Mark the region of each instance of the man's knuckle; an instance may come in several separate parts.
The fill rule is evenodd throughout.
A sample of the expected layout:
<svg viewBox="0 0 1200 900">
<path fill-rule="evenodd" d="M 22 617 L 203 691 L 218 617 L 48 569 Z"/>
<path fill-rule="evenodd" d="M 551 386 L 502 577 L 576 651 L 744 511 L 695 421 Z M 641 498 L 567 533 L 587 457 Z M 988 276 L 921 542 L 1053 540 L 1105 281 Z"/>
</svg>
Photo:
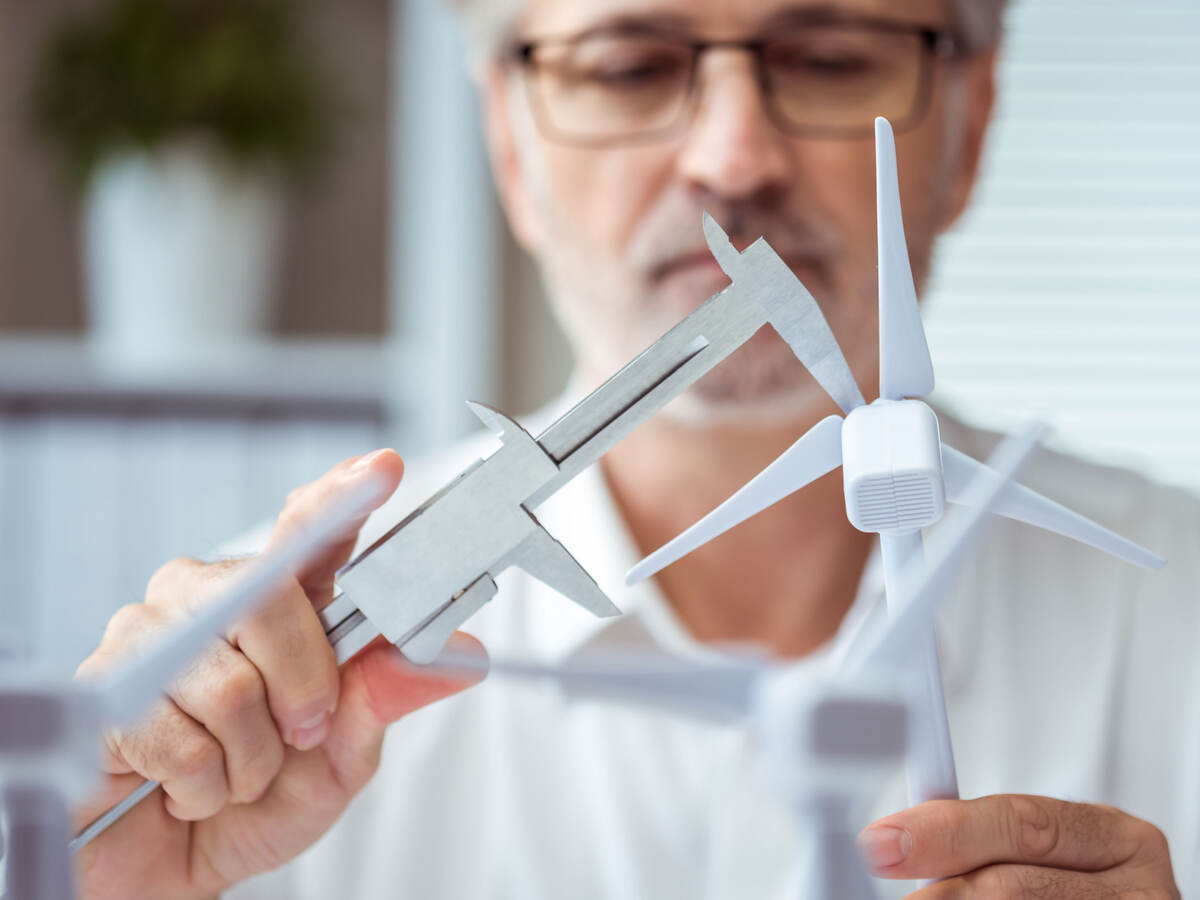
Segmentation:
<svg viewBox="0 0 1200 900">
<path fill-rule="evenodd" d="M 280 516 L 287 515 L 298 507 L 305 505 L 308 496 L 311 491 L 311 484 L 306 483 L 296 487 L 289 491 L 285 498 L 281 511 Z"/>
<path fill-rule="evenodd" d="M 252 773 L 266 782 L 272 781 L 282 768 L 286 757 L 282 740 L 275 734 L 271 734 L 263 740 L 260 748 L 252 754 Z"/>
<path fill-rule="evenodd" d="M 296 598 L 292 597 L 290 593 L 286 598 L 280 598 L 280 603 L 271 610 L 271 639 L 273 651 L 280 659 L 292 662 L 305 660 L 318 645 L 315 640 L 319 632 L 315 628 L 311 630 L 307 628 L 303 617 L 310 617 L 316 620 L 316 614 L 305 608 L 308 604 L 301 605 L 293 602 Z"/>
<path fill-rule="evenodd" d="M 104 670 L 103 653 L 97 650 L 81 661 L 75 671 L 74 678 L 86 680 L 94 677 Z"/>
<path fill-rule="evenodd" d="M 268 689 L 277 691 L 286 706 L 307 709 L 313 705 L 322 706 L 329 702 L 337 687 L 337 667 L 333 651 L 318 625 L 312 629 L 301 628 L 294 618 L 290 627 L 277 631 L 272 638 L 271 652 L 275 660 L 272 682 L 268 684 Z M 312 615 L 315 623 L 315 613 L 303 610 L 301 614 Z"/>
<path fill-rule="evenodd" d="M 229 803 L 229 793 L 224 781 L 205 786 L 202 790 L 182 788 L 177 783 L 164 783 L 164 788 L 175 793 L 178 806 L 177 817 L 187 821 L 202 821 L 218 814 Z"/>
<path fill-rule="evenodd" d="M 337 688 L 335 681 L 327 679 L 319 681 L 310 681 L 293 687 L 287 691 L 287 698 L 285 704 L 288 708 L 295 711 L 297 715 L 302 715 L 307 719 L 322 711 L 327 711 L 334 702 Z"/>
<path fill-rule="evenodd" d="M 145 631 L 150 621 L 154 618 L 154 614 L 145 604 L 131 603 L 118 608 L 109 619 L 102 640 L 102 644 L 119 645 L 126 643 L 130 638 Z"/>
<path fill-rule="evenodd" d="M 314 487 L 310 484 L 301 486 L 293 490 L 288 494 L 276 520 L 276 529 L 286 531 L 302 527 L 310 518 L 313 501 Z"/>
<path fill-rule="evenodd" d="M 236 781 L 237 789 L 232 794 L 232 798 L 235 802 L 246 803 L 259 799 L 282 769 L 285 757 L 282 743 L 278 740 L 268 741 L 264 740 L 259 747 L 250 748 L 249 760 L 245 766 L 230 778 Z"/>
<path fill-rule="evenodd" d="M 193 576 L 196 569 L 200 564 L 196 560 L 185 557 L 177 557 L 160 566 L 151 576 L 147 584 L 145 599 L 147 603 L 170 602 Z"/>
<path fill-rule="evenodd" d="M 128 729 L 110 728 L 103 732 L 102 739 L 108 750 L 112 755 L 125 761 L 134 771 L 146 775 L 160 770 L 155 765 L 163 755 L 161 749 L 157 748 L 154 738 L 155 733 L 160 730 L 163 719 L 168 715 L 166 701 L 161 701 L 152 708 L 135 727 Z"/>
<path fill-rule="evenodd" d="M 1059 823 L 1046 807 L 1034 797 L 1014 796 L 1007 799 L 1009 811 L 1007 818 L 1011 844 L 1015 848 L 1021 859 L 1035 861 L 1052 855 L 1059 845 L 1060 837 Z"/>
<path fill-rule="evenodd" d="M 1169 841 L 1162 829 L 1147 821 L 1137 820 L 1137 835 L 1138 849 L 1135 857 L 1139 869 L 1156 882 L 1144 896 L 1158 900 L 1178 900 L 1180 895 L 1174 874 Z"/>
<path fill-rule="evenodd" d="M 269 641 L 275 652 L 302 653 L 307 649 L 307 645 L 297 639 L 297 632 L 303 633 L 305 616 L 309 616 L 317 623 L 316 615 L 303 589 L 295 578 L 290 578 L 278 584 L 260 598 L 254 612 L 236 625 L 234 631 L 239 640 L 250 633 L 260 644 Z"/>
<path fill-rule="evenodd" d="M 1107 862 L 1111 866 L 1118 866 L 1140 857 L 1149 858 L 1166 853 L 1166 838 L 1158 828 L 1149 822 L 1134 817 L 1114 807 L 1096 804 L 1080 804 L 1077 808 L 1077 819 L 1075 826 L 1081 839 L 1089 839 L 1095 844 L 1107 848 L 1109 854 Z"/>
<path fill-rule="evenodd" d="M 98 646 L 76 669 L 76 677 L 85 679 L 99 677 L 117 665 L 124 659 L 137 652 L 138 646 L 162 627 L 162 619 L 158 613 L 144 604 L 134 603 L 119 607 L 109 619 Z"/>
<path fill-rule="evenodd" d="M 1138 842 L 1144 853 L 1155 858 L 1169 857 L 1169 846 L 1167 837 L 1161 829 L 1148 821 L 1138 820 L 1135 827 L 1135 831 Z"/>
<path fill-rule="evenodd" d="M 177 743 L 167 752 L 168 766 L 176 777 L 191 780 L 205 779 L 213 775 L 216 768 L 223 767 L 224 758 L 222 751 L 214 739 L 202 736 L 197 736 Z"/>
<path fill-rule="evenodd" d="M 246 661 L 241 659 L 229 666 L 215 687 L 213 701 L 221 716 L 235 719 L 265 703 L 266 690 L 258 671 Z"/>
</svg>

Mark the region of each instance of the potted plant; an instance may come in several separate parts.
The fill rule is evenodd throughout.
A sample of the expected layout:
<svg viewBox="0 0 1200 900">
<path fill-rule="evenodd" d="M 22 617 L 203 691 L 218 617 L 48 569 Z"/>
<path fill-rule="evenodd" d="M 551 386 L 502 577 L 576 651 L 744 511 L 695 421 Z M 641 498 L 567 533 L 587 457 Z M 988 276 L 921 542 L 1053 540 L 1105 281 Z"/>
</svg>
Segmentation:
<svg viewBox="0 0 1200 900">
<path fill-rule="evenodd" d="M 243 339 L 266 327 L 281 226 L 283 189 L 287 180 L 311 172 L 327 144 L 335 103 L 299 26 L 296 0 L 111 0 L 83 18 L 66 21 L 52 37 L 34 85 L 33 109 L 36 126 L 58 150 L 68 177 L 81 196 L 86 278 L 92 334 L 111 359 L 126 365 L 194 360 L 208 341 Z"/>
</svg>

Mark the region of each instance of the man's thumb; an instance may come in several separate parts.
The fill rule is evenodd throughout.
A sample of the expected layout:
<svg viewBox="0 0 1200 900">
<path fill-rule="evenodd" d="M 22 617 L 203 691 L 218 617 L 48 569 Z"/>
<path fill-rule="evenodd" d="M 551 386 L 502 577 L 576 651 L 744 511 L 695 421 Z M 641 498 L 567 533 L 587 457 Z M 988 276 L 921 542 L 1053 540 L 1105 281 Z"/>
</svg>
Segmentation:
<svg viewBox="0 0 1200 900">
<path fill-rule="evenodd" d="M 398 650 L 381 638 L 353 658 L 343 667 L 340 697 L 330 734 L 323 745 L 343 784 L 356 792 L 373 775 L 378 763 L 384 732 L 389 724 L 422 707 L 472 686 L 485 678 L 487 652 L 476 638 L 457 631 L 446 645 L 445 654 L 460 658 L 479 658 L 480 664 L 477 671 L 465 667 L 452 673 L 435 666 L 424 668 L 407 661 Z"/>
</svg>

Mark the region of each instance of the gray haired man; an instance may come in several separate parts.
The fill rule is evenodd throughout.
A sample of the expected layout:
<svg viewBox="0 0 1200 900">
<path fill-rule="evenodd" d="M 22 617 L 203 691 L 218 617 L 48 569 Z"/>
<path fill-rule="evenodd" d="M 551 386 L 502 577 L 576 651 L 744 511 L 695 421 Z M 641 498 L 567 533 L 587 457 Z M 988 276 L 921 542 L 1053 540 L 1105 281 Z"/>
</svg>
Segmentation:
<svg viewBox="0 0 1200 900">
<path fill-rule="evenodd" d="M 468 691 L 383 731 L 389 722 L 463 685 L 429 684 L 376 645 L 337 672 L 312 608 L 326 602 L 347 546 L 212 651 L 145 725 L 107 739 L 111 791 L 81 821 L 130 788 L 133 772 L 163 781 L 168 800 L 149 799 L 81 854 L 81 881 L 88 897 L 212 896 L 233 886 L 234 897 L 785 897 L 803 881 L 794 825 L 756 778 L 749 735 L 613 707 L 567 707 L 554 691 L 525 687 Z M 726 282 L 702 243 L 701 211 L 710 211 L 740 247 L 764 234 L 818 299 L 863 388 L 877 384 L 873 117 L 884 114 L 897 126 L 905 222 L 917 285 L 927 281 L 934 242 L 967 207 L 991 115 L 1002 0 L 464 0 L 496 181 L 514 233 L 539 263 L 557 314 L 576 351 L 575 391 L 593 387 Z M 981 799 L 936 801 L 904 812 L 901 779 L 873 805 L 884 817 L 862 834 L 865 856 L 899 896 L 903 879 L 942 879 L 914 897 L 1178 897 L 1167 835 L 1184 883 L 1195 884 L 1200 746 L 1200 612 L 1193 600 L 1200 510 L 1194 501 L 1124 473 L 1048 456 L 1028 479 L 1049 493 L 1173 559 L 1167 572 L 1145 577 L 1057 539 L 1001 525 L 948 608 L 939 632 L 963 793 Z M 755 643 L 784 658 L 820 658 L 880 603 L 875 540 L 846 523 L 840 479 L 823 478 L 628 593 L 616 586 L 625 568 L 725 499 L 833 407 L 783 343 L 767 329 L 538 512 L 628 612 L 612 625 L 584 621 L 519 574 L 470 626 L 486 645 L 509 655 L 562 659 L 613 645 L 652 644 L 702 656 L 717 642 Z M 104 665 L 186 610 L 228 567 L 176 561 L 152 580 L 147 603 L 120 613 L 85 669 Z M 405 483 L 409 506 L 482 448 L 474 441 Z M 310 512 L 355 469 L 343 467 L 293 495 L 279 527 Z M 981 457 L 993 438 L 944 417 L 952 444 Z M 358 463 L 400 481 L 400 460 L 385 450 Z M 394 500 L 378 521 L 394 521 L 404 504 Z"/>
</svg>

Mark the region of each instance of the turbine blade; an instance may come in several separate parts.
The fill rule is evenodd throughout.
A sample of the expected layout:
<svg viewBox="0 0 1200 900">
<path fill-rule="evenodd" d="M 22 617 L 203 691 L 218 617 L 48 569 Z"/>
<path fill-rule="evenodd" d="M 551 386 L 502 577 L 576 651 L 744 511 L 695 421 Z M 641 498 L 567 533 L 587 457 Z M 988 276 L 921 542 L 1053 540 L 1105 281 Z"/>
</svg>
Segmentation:
<svg viewBox="0 0 1200 900">
<path fill-rule="evenodd" d="M 1044 426 L 1034 425 L 1019 436 L 1007 439 L 992 456 L 990 468 L 972 479 L 965 492 L 966 509 L 934 531 L 926 547 L 925 560 L 912 559 L 908 565 L 917 568 L 900 576 L 901 585 L 915 585 L 902 609 L 898 609 L 862 640 L 861 650 L 848 654 L 843 663 L 842 675 L 853 677 L 878 666 L 898 668 L 912 662 L 914 653 L 927 645 L 927 637 L 938 606 L 952 579 L 973 548 L 980 528 L 1016 471 L 1028 458 L 1045 430 Z"/>
<path fill-rule="evenodd" d="M 363 518 L 380 496 L 384 486 L 378 479 L 370 479 L 347 491 L 330 504 L 322 517 L 258 557 L 244 568 L 229 586 L 191 620 L 97 685 L 105 717 L 118 725 L 130 724 L 164 692 L 171 681 L 204 646 L 259 600 L 282 583 L 307 561 L 336 541 L 343 540 L 355 523 Z"/>
<path fill-rule="evenodd" d="M 921 321 L 905 236 L 900 199 L 895 141 L 890 123 L 881 117 L 875 120 L 877 195 L 877 224 L 879 283 L 880 396 L 895 400 L 907 397 L 924 397 L 933 391 L 934 372 L 926 338 Z"/>
<path fill-rule="evenodd" d="M 991 510 L 996 514 L 1050 531 L 1088 545 L 1143 568 L 1156 570 L 1165 566 L 1166 560 L 1109 529 L 1028 488 L 1016 483 L 1006 484 Z M 982 463 L 944 444 L 942 448 L 943 466 L 947 499 L 956 504 L 964 505 L 969 503 L 966 489 L 973 478 L 990 470 Z"/>
<path fill-rule="evenodd" d="M 743 660 L 715 663 L 693 662 L 662 653 L 639 651 L 620 654 L 595 655 L 563 664 L 556 664 L 504 659 L 485 659 L 457 653 L 443 653 L 432 666 L 453 672 L 486 670 L 489 674 L 510 678 L 548 680 L 559 684 L 571 697 L 606 699 L 666 709 L 673 712 L 705 719 L 734 720 L 748 716 L 752 709 L 756 685 L 766 669 L 763 665 Z"/>
<path fill-rule="evenodd" d="M 626 585 L 632 585 L 654 574 L 709 541 L 839 466 L 842 460 L 841 431 L 843 418 L 833 415 L 822 420 L 742 488 L 695 524 L 633 567 L 626 576 Z"/>
</svg>

